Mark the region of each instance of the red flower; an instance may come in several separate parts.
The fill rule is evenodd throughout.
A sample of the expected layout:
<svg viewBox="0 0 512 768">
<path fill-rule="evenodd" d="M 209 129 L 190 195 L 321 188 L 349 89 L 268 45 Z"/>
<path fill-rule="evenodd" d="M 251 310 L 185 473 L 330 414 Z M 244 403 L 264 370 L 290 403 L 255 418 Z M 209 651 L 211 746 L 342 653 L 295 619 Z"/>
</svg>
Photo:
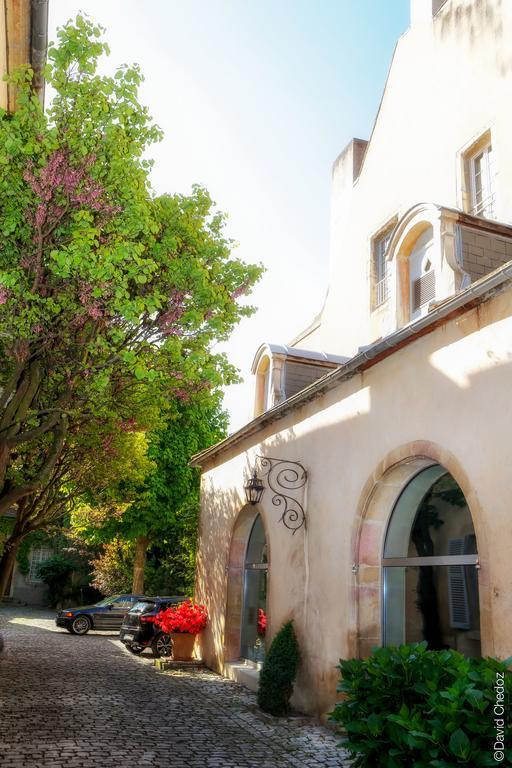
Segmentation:
<svg viewBox="0 0 512 768">
<path fill-rule="evenodd" d="M 192 600 L 168 608 L 164 611 L 160 611 L 153 619 L 154 623 L 163 631 L 169 634 L 174 633 L 183 633 L 196 634 L 202 630 L 206 625 L 207 621 L 207 613 L 205 605 L 194 604 Z"/>
<path fill-rule="evenodd" d="M 265 636 L 266 631 L 267 617 L 265 611 L 259 607 L 258 611 L 257 628 L 257 634 L 260 636 Z"/>
</svg>

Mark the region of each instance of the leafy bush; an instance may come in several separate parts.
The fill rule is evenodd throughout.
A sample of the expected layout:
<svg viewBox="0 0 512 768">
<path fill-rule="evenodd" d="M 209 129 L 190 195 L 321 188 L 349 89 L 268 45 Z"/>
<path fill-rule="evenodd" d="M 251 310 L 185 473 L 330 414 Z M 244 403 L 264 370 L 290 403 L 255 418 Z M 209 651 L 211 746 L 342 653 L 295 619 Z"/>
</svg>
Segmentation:
<svg viewBox="0 0 512 768">
<path fill-rule="evenodd" d="M 93 578 L 90 584 L 102 594 L 109 595 L 117 593 L 130 592 L 132 587 L 134 555 L 133 544 L 129 542 L 124 542 L 119 539 L 115 539 L 105 544 L 101 554 L 91 562 Z"/>
<path fill-rule="evenodd" d="M 258 704 L 262 710 L 276 716 L 281 716 L 287 714 L 290 708 L 290 700 L 293 690 L 293 685 L 300 657 L 298 645 L 292 620 L 284 624 L 274 638 L 267 654 L 260 674 L 258 694 Z"/>
<path fill-rule="evenodd" d="M 506 663 L 490 658 L 467 658 L 453 650 L 429 651 L 424 643 L 374 649 L 369 659 L 340 661 L 341 681 L 338 689 L 344 696 L 331 714 L 331 718 L 343 725 L 348 734 L 348 742 L 343 745 L 357 756 L 354 765 L 358 768 L 453 768 L 457 766 L 478 767 L 496 765 L 493 750 L 501 716 L 505 743 L 510 746 L 505 751 L 503 764 L 512 764 L 512 728 L 501 708 L 495 709 L 496 703 L 509 713 L 512 696 L 512 677 Z M 499 701 L 496 687 L 501 675 L 504 682 L 504 700 Z"/>
<path fill-rule="evenodd" d="M 38 569 L 38 577 L 49 586 L 49 597 L 51 605 L 55 605 L 60 600 L 64 594 L 68 585 L 68 580 L 73 570 L 74 566 L 73 562 L 61 554 L 56 554 L 42 563 Z"/>
</svg>

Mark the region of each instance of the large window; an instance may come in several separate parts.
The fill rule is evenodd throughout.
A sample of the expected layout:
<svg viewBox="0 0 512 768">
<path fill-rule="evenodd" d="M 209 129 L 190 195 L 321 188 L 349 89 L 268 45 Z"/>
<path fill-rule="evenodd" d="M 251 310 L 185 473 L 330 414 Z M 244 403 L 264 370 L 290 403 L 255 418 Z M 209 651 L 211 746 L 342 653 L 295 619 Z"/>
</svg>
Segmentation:
<svg viewBox="0 0 512 768">
<path fill-rule="evenodd" d="M 421 471 L 403 491 L 394 509 L 386 537 L 383 562 L 384 570 L 384 645 L 391 645 L 427 640 L 430 649 L 454 648 L 469 656 L 480 656 L 480 627 L 476 538 L 470 512 L 461 489 L 451 475 L 439 464 Z"/>
<path fill-rule="evenodd" d="M 261 518 L 258 514 L 254 522 L 250 535 L 246 553 L 244 569 L 244 598 L 241 643 L 241 657 L 254 662 L 262 662 L 264 657 L 267 607 L 267 582 L 268 564 L 266 540 Z"/>
<path fill-rule="evenodd" d="M 464 171 L 466 192 L 465 197 L 465 210 L 474 215 L 494 219 L 495 217 L 495 176 L 494 155 L 490 132 L 488 131 L 464 153 Z"/>
<path fill-rule="evenodd" d="M 489 142 L 487 146 L 477 152 L 470 160 L 471 185 L 472 203 L 472 214 L 488 218 L 494 218 L 494 170 L 492 146 Z"/>
<path fill-rule="evenodd" d="M 396 222 L 392 221 L 372 240 L 372 276 L 371 280 L 372 284 L 372 309 L 376 309 L 385 303 L 388 297 L 389 287 L 387 253 L 389 244 L 394 228 Z"/>
</svg>

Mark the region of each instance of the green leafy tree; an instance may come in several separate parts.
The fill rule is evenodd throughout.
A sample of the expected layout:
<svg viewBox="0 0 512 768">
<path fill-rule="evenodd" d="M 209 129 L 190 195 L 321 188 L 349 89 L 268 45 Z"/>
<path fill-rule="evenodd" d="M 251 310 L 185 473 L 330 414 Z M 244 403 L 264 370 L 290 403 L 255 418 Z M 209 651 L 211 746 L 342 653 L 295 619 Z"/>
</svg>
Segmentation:
<svg viewBox="0 0 512 768">
<path fill-rule="evenodd" d="M 154 560 L 165 561 L 175 590 L 190 591 L 194 573 L 198 515 L 200 474 L 198 469 L 188 466 L 192 455 L 223 438 L 226 434 L 227 418 L 220 405 L 220 393 L 204 391 L 185 401 L 176 400 L 167 413 L 164 425 L 147 435 L 148 445 L 147 457 L 151 467 L 143 482 L 135 488 L 132 481 L 123 478 L 111 491 L 106 506 L 80 506 L 73 515 L 72 524 L 77 534 L 92 543 L 109 542 L 118 539 L 133 542 L 135 546 L 132 589 L 135 594 L 144 591 L 144 574 L 148 547 L 155 545 Z M 114 515 L 111 508 L 116 506 L 123 511 Z M 153 573 L 153 583 L 158 582 Z"/>
<path fill-rule="evenodd" d="M 93 575 L 92 586 L 107 596 L 117 593 L 130 592 L 133 575 L 133 544 L 119 539 L 114 539 L 103 546 L 101 554 L 97 558 L 92 560 Z"/>
<path fill-rule="evenodd" d="M 23 512 L 37 500 L 39 525 L 48 509 L 41 494 L 56 492 L 67 482 L 61 459 L 69 448 L 110 425 L 130 424 L 147 409 L 233 379 L 235 373 L 223 357 L 212 355 L 212 344 L 227 337 L 240 318 L 252 310 L 238 301 L 259 277 L 261 269 L 231 257 L 232 244 L 224 235 L 224 220 L 205 190 L 196 186 L 191 195 L 154 195 L 149 182 L 150 164 L 145 151 L 162 136 L 136 95 L 142 78 L 138 67 L 120 67 L 112 78 L 98 74 L 98 59 L 109 51 L 100 28 L 81 16 L 58 31 L 58 45 L 50 47 L 45 77 L 54 96 L 45 113 L 32 90 L 33 71 L 24 68 L 13 77 L 18 107 L 14 114 L 0 113 L 0 360 L 0 516 L 12 507 L 19 509 L 16 525 L 0 559 L 0 595 L 5 588 L 16 548 L 30 528 L 33 516 Z"/>
</svg>

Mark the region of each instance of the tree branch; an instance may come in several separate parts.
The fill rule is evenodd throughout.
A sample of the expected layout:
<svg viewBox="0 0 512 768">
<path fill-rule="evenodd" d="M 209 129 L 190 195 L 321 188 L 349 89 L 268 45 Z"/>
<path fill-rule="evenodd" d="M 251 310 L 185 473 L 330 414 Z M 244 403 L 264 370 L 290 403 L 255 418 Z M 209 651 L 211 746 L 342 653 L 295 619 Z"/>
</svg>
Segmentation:
<svg viewBox="0 0 512 768">
<path fill-rule="evenodd" d="M 33 480 L 29 483 L 15 487 L 0 498 L 0 515 L 20 500 L 41 488 L 49 477 L 53 469 L 62 450 L 67 432 L 68 426 L 68 420 L 66 415 L 61 417 L 59 424 L 54 429 L 54 440 L 43 465 Z"/>
</svg>

